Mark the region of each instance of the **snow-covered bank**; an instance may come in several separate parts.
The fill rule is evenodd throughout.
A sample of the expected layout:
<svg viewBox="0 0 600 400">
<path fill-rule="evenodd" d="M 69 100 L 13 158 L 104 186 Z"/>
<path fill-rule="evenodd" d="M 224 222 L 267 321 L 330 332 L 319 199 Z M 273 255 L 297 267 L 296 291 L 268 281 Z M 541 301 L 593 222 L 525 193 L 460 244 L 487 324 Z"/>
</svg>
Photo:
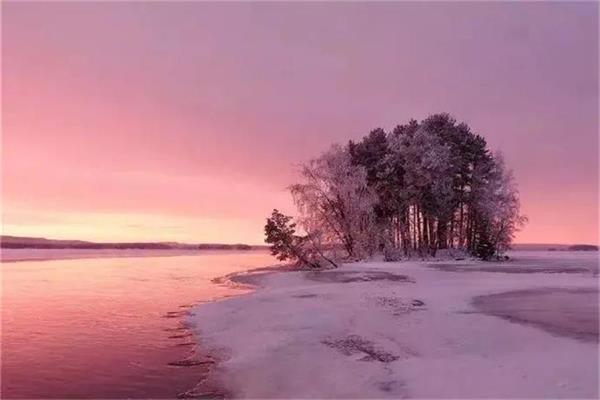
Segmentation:
<svg viewBox="0 0 600 400">
<path fill-rule="evenodd" d="M 473 298 L 494 293 L 541 288 L 586 288 L 590 296 L 578 296 L 588 306 L 597 299 L 598 283 L 593 273 L 498 273 L 477 271 L 446 271 L 416 263 L 358 263 L 345 265 L 339 270 L 321 272 L 257 273 L 243 276 L 245 282 L 260 280 L 260 289 L 248 295 L 196 307 L 191 321 L 204 349 L 220 355 L 221 360 L 213 369 L 207 382 L 219 384 L 234 397 L 257 398 L 390 398 L 409 397 L 432 398 L 598 398 L 598 340 L 585 341 L 543 329 L 539 320 L 529 324 L 524 313 L 518 323 L 484 313 L 472 303 Z M 536 302 L 529 296 L 527 306 L 534 305 L 543 312 L 552 303 Z"/>
</svg>

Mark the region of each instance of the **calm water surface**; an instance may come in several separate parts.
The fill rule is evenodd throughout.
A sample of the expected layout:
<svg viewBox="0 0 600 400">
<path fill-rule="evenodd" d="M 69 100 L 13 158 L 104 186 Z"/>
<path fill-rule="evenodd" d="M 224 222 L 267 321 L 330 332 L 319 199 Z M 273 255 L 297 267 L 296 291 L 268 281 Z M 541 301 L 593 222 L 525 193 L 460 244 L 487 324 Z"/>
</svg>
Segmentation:
<svg viewBox="0 0 600 400">
<path fill-rule="evenodd" d="M 1 398 L 172 398 L 196 385 L 199 375 L 198 367 L 175 367 L 167 363 L 184 359 L 193 351 L 193 337 L 172 337 L 182 335 L 183 315 L 190 305 L 244 292 L 236 289 L 213 284 L 211 279 L 231 272 L 274 264 L 274 259 L 263 251 L 243 252 L 216 252 L 193 255 L 162 257 L 109 258 L 11 262 L 2 264 L 2 329 Z"/>
</svg>

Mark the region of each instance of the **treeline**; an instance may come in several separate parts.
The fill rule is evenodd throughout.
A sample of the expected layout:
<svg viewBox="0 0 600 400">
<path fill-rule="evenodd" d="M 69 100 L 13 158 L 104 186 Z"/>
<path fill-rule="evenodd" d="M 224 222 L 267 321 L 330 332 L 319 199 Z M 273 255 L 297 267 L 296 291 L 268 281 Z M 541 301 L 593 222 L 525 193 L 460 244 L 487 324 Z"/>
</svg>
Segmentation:
<svg viewBox="0 0 600 400">
<path fill-rule="evenodd" d="M 515 233 L 527 220 L 521 215 L 518 192 L 512 173 L 507 168 L 501 155 L 490 151 L 484 138 L 474 133 L 467 124 L 458 122 L 448 114 L 435 114 L 419 122 L 412 120 L 387 132 L 382 129 L 375 129 L 358 142 L 350 141 L 345 146 L 335 145 L 318 157 L 303 165 L 301 171 L 302 181 L 289 187 L 299 211 L 297 222 L 305 235 L 296 235 L 297 251 L 308 251 L 312 247 L 343 250 L 348 258 L 361 259 L 382 250 L 388 259 L 433 256 L 441 249 L 455 249 L 467 252 L 484 259 L 490 259 L 508 249 Z"/>
</svg>

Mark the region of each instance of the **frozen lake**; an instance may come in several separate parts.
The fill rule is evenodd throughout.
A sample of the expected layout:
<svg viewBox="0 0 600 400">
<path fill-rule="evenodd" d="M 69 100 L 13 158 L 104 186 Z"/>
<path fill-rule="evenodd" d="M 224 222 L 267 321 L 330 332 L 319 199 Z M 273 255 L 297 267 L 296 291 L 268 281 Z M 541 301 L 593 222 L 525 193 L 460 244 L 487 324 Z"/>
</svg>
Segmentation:
<svg viewBox="0 0 600 400">
<path fill-rule="evenodd" d="M 243 290 L 216 285 L 210 280 L 228 273 L 273 264 L 274 260 L 264 251 L 226 252 L 226 250 L 167 257 L 151 257 L 119 258 L 96 258 L 9 262 L 2 263 L 2 398 L 172 398 L 195 385 L 199 375 L 197 367 L 179 367 L 168 364 L 186 358 L 193 349 L 193 338 L 181 323 L 189 305 L 243 292 Z M 74 250 L 54 251 L 53 257 L 75 257 Z M 48 257 L 48 250 L 30 252 L 34 255 Z M 110 252 L 99 253 L 92 256 L 110 257 Z M 19 256 L 27 255 L 21 249 Z"/>
</svg>

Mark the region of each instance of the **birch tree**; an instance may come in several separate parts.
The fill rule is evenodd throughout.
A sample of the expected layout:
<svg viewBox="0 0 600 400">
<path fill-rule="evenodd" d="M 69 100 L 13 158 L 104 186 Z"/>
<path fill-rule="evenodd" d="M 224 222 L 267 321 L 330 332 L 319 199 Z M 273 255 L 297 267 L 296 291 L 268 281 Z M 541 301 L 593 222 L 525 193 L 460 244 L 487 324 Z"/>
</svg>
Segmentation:
<svg viewBox="0 0 600 400">
<path fill-rule="evenodd" d="M 489 178 L 485 186 L 485 192 L 480 204 L 489 232 L 489 239 L 495 250 L 495 254 L 501 254 L 509 248 L 516 232 L 521 229 L 528 219 L 520 213 L 520 207 L 519 194 L 512 170 L 507 168 L 502 153 L 496 152 L 492 157 L 492 167 L 489 174 Z"/>
<path fill-rule="evenodd" d="M 363 167 L 352 164 L 349 151 L 338 145 L 334 145 L 319 157 L 310 161 L 302 166 L 301 170 L 302 182 L 291 186 L 291 193 L 300 213 L 300 222 L 309 235 L 313 235 L 326 245 L 334 247 L 341 245 L 349 258 L 361 258 L 373 253 L 376 249 L 374 222 L 374 206 L 376 199 L 376 194 L 367 186 L 367 172 Z"/>
</svg>

